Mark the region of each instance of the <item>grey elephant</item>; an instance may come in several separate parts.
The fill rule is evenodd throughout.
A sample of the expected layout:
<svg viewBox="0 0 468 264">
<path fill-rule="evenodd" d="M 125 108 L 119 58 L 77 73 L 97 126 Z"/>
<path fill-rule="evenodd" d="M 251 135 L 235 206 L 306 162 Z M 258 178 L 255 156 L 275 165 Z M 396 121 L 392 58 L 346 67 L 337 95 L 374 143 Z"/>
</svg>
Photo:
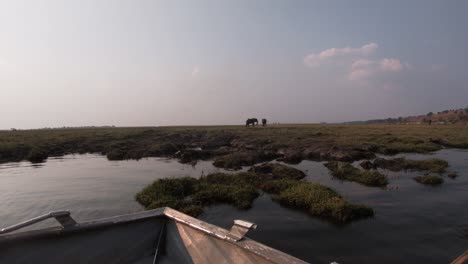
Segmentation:
<svg viewBox="0 0 468 264">
<path fill-rule="evenodd" d="M 246 120 L 246 127 L 251 126 L 249 125 L 255 126 L 257 124 L 258 126 L 258 119 L 256 118 L 250 118 Z"/>
</svg>

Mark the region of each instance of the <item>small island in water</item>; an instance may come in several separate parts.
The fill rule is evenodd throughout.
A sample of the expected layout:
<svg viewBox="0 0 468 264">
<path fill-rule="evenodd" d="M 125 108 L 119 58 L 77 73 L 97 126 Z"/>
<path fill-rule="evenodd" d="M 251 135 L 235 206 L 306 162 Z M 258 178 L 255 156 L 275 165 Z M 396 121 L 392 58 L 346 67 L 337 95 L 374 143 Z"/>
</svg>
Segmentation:
<svg viewBox="0 0 468 264">
<path fill-rule="evenodd" d="M 136 200 L 147 209 L 169 206 L 193 216 L 202 214 L 204 206 L 223 203 L 229 204 L 239 209 L 249 209 L 256 198 L 263 193 L 269 194 L 272 200 L 284 206 L 304 211 L 311 215 L 336 223 L 343 223 L 374 216 L 374 211 L 369 205 L 350 203 L 333 189 L 304 179 L 305 173 L 289 166 L 308 160 L 323 162 L 332 177 L 338 180 L 352 182 L 372 188 L 385 188 L 391 181 L 384 171 L 406 171 L 421 172 L 413 179 L 419 183 L 429 185 L 441 185 L 446 177 L 454 179 L 458 174 L 450 169 L 449 162 L 435 158 L 415 160 L 392 156 L 402 153 L 429 153 L 445 148 L 468 148 L 468 126 L 464 124 L 384 124 L 301 124 L 253 126 L 147 127 L 98 127 L 1 131 L 0 162 L 28 160 L 34 163 L 44 162 L 49 157 L 77 153 L 98 153 L 106 156 L 110 160 L 140 159 L 148 157 L 165 157 L 178 159 L 179 162 L 194 165 L 200 160 L 211 160 L 214 166 L 227 170 L 232 173 L 216 173 L 205 175 L 198 179 L 190 178 L 170 178 L 157 180 L 136 195 Z"/>
</svg>

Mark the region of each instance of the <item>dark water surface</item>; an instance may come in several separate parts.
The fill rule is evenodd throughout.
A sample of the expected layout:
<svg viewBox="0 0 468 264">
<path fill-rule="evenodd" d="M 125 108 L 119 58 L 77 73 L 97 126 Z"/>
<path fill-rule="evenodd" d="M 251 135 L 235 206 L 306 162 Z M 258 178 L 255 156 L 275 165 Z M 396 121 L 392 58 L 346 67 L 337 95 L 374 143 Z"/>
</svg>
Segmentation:
<svg viewBox="0 0 468 264">
<path fill-rule="evenodd" d="M 459 177 L 454 180 L 444 177 L 445 183 L 437 187 L 420 185 L 411 178 L 418 173 L 385 173 L 390 177 L 389 189 L 371 188 L 352 183 L 333 180 L 322 163 L 307 161 L 295 166 L 308 173 L 307 180 L 324 184 L 333 188 L 349 200 L 367 204 L 375 209 L 377 215 L 372 219 L 358 221 L 344 226 L 337 226 L 310 216 L 301 212 L 284 208 L 270 200 L 268 195 L 261 196 L 254 203 L 253 208 L 247 211 L 241 211 L 226 205 L 207 207 L 201 219 L 229 229 L 233 219 L 242 219 L 258 223 L 258 230 L 248 233 L 251 238 L 313 263 L 329 263 L 333 261 L 340 263 L 448 263 L 468 248 L 468 240 L 463 231 L 468 225 L 468 151 L 458 150 L 442 150 L 430 156 L 444 159 L 450 162 L 450 170 L 458 172 Z M 72 155 L 61 158 L 52 158 L 37 167 L 28 162 L 0 164 L 0 228 L 55 210 L 70 209 L 74 218 L 81 221 L 140 211 L 142 207 L 134 201 L 134 195 L 146 185 L 159 178 L 189 176 L 198 177 L 203 174 L 221 170 L 213 167 L 210 162 L 200 162 L 194 167 L 169 160 L 152 158 L 138 161 L 109 161 L 104 157 L 93 155 Z M 414 159 L 429 158 L 425 155 L 403 155 Z M 37 225 L 46 226 L 52 222 Z"/>
</svg>

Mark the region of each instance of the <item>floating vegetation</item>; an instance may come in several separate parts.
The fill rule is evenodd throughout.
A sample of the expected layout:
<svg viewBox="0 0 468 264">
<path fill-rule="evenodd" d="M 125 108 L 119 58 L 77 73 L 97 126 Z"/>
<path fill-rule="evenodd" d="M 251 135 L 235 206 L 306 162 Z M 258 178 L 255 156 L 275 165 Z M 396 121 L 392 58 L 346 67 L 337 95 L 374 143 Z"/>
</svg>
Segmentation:
<svg viewBox="0 0 468 264">
<path fill-rule="evenodd" d="M 374 160 L 374 165 L 380 168 L 387 169 L 393 171 L 411 170 L 414 171 L 427 171 L 435 173 L 443 173 L 449 165 L 447 161 L 435 158 L 431 159 L 421 160 L 412 160 L 403 158 L 387 159 L 382 158 L 378 158 Z"/>
<path fill-rule="evenodd" d="M 434 175 L 425 175 L 421 176 L 417 176 L 413 179 L 419 183 L 427 185 L 438 185 L 442 184 L 444 180 L 443 179 L 442 177 Z"/>
<path fill-rule="evenodd" d="M 251 208 L 253 201 L 260 195 L 260 191 L 272 194 L 272 199 L 286 207 L 303 210 L 314 216 L 325 218 L 335 222 L 346 222 L 362 218 L 373 216 L 374 213 L 372 209 L 363 205 L 351 204 L 344 200 L 341 196 L 331 189 L 319 184 L 299 181 L 306 176 L 302 171 L 280 164 L 273 164 L 269 163 L 253 167 L 247 172 L 242 172 L 234 174 L 215 173 L 204 176 L 198 179 L 188 177 L 159 179 L 152 184 L 146 187 L 136 195 L 136 200 L 147 209 L 151 209 L 168 206 L 193 216 L 201 215 L 204 206 L 222 203 L 231 205 L 242 210 Z"/>
<path fill-rule="evenodd" d="M 333 176 L 339 179 L 344 180 L 356 182 L 367 186 L 382 187 L 386 186 L 388 184 L 388 180 L 386 176 L 375 170 L 362 170 L 357 168 L 353 166 L 349 163 L 336 161 L 331 161 L 324 164 L 331 172 Z"/>
</svg>

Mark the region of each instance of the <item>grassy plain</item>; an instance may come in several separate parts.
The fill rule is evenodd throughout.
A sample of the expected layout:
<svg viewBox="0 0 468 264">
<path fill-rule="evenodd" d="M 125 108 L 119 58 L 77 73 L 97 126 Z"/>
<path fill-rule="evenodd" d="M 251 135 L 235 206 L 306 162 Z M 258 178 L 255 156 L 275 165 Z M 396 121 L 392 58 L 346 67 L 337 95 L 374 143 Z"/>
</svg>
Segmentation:
<svg viewBox="0 0 468 264">
<path fill-rule="evenodd" d="M 238 168 L 242 165 L 251 165 L 259 161 L 266 161 L 278 158 L 290 163 L 297 163 L 304 159 L 350 161 L 372 157 L 375 153 L 392 154 L 407 152 L 425 153 L 438 150 L 445 147 L 468 148 L 468 125 L 343 125 L 294 124 L 289 125 L 271 125 L 266 127 L 222 126 L 176 127 L 95 128 L 51 129 L 7 131 L 0 131 L 0 162 L 28 160 L 39 163 L 50 156 L 59 156 L 72 153 L 101 153 L 113 160 L 138 159 L 145 157 L 177 157 L 183 162 L 191 162 L 201 159 L 215 159 L 215 165 L 228 168 Z"/>
</svg>

